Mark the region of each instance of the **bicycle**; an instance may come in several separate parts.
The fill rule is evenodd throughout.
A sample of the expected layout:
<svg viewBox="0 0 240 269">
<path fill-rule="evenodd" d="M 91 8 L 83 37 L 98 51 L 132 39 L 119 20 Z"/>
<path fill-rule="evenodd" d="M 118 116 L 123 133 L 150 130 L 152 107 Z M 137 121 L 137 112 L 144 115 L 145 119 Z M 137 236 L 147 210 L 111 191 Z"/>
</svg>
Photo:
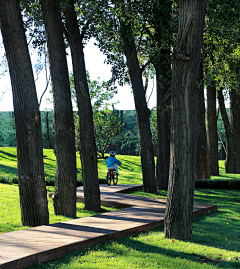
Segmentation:
<svg viewBox="0 0 240 269">
<path fill-rule="evenodd" d="M 118 181 L 118 174 L 116 174 L 116 170 L 114 169 L 108 169 L 107 178 L 107 183 L 110 187 L 111 183 L 111 180 L 115 186 L 116 185 Z"/>
</svg>

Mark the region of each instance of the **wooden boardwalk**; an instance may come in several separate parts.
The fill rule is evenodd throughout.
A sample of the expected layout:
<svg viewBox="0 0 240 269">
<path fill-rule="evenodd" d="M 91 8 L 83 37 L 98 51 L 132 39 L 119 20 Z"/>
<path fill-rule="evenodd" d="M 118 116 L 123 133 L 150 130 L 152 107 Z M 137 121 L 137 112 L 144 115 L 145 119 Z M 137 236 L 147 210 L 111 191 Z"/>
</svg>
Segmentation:
<svg viewBox="0 0 240 269">
<path fill-rule="evenodd" d="M 41 226 L 23 230 L 0 234 L 0 269 L 24 268 L 33 264 L 48 261 L 62 256 L 74 250 L 94 245 L 110 239 L 127 236 L 137 232 L 158 227 L 163 225 L 166 200 L 128 195 L 120 192 L 125 192 L 130 189 L 135 189 L 142 186 L 136 185 L 125 185 L 109 186 L 105 185 L 100 188 L 102 205 L 107 206 L 112 206 L 122 209 L 115 211 L 88 217 L 71 220 L 46 226 Z M 217 205 L 210 205 L 194 203 L 194 216 L 202 215 L 209 211 L 217 210 Z M 77 198 L 78 202 L 83 202 L 83 192 L 82 188 L 77 188 Z"/>
</svg>

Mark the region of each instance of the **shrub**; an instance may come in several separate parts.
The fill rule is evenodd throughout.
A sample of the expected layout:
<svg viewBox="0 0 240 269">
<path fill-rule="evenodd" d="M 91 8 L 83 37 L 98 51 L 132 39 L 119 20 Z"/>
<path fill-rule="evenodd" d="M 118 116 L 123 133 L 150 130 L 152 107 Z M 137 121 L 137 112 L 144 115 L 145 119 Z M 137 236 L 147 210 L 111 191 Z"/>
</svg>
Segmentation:
<svg viewBox="0 0 240 269">
<path fill-rule="evenodd" d="M 18 177 L 16 176 L 0 176 L 0 183 L 19 184 L 18 183 Z M 55 180 L 55 178 L 53 177 L 47 177 L 45 178 L 46 184 L 46 186 L 54 186 Z M 77 186 L 83 186 L 83 183 L 81 178 L 77 178 Z M 105 179 L 99 179 L 99 184 L 105 184 L 107 183 Z"/>
<path fill-rule="evenodd" d="M 196 179 L 195 184 L 195 188 L 201 188 L 218 189 L 229 189 L 240 190 L 240 180 L 234 179 L 229 180 L 215 179 L 210 179 L 212 180 L 206 179 Z"/>
</svg>

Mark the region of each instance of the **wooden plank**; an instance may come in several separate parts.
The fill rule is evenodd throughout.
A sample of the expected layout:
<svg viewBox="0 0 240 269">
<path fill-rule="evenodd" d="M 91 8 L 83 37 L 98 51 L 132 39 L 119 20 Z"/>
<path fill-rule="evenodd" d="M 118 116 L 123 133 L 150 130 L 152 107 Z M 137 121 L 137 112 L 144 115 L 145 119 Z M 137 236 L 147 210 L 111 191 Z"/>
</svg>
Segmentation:
<svg viewBox="0 0 240 269">
<path fill-rule="evenodd" d="M 110 239 L 127 236 L 137 232 L 158 227 L 164 225 L 164 216 L 166 204 L 166 200 L 146 197 L 142 197 L 124 194 L 119 192 L 124 190 L 124 188 L 131 190 L 132 186 L 120 185 L 110 187 L 106 185 L 101 187 L 101 196 L 102 204 L 109 205 L 114 205 L 117 207 L 124 207 L 124 209 L 88 217 L 71 220 L 46 226 L 41 226 L 23 230 L 0 234 L 0 269 L 24 268 L 34 264 L 51 260 L 65 255 L 74 250 L 94 245 Z M 193 211 L 194 216 L 205 214 L 206 212 L 216 210 L 217 206 L 195 203 Z M 77 194 L 77 200 L 83 200 L 83 189 L 78 187 Z"/>
</svg>

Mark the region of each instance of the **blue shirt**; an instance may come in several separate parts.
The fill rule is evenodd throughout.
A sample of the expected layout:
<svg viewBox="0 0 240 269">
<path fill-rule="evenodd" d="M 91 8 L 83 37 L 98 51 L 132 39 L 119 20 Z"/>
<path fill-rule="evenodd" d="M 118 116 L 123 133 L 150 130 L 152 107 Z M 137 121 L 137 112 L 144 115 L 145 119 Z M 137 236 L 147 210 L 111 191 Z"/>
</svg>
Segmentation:
<svg viewBox="0 0 240 269">
<path fill-rule="evenodd" d="M 105 160 L 105 162 L 107 165 L 107 167 L 111 167 L 115 165 L 116 164 L 121 165 L 122 163 L 114 157 L 109 157 L 109 158 Z"/>
</svg>

